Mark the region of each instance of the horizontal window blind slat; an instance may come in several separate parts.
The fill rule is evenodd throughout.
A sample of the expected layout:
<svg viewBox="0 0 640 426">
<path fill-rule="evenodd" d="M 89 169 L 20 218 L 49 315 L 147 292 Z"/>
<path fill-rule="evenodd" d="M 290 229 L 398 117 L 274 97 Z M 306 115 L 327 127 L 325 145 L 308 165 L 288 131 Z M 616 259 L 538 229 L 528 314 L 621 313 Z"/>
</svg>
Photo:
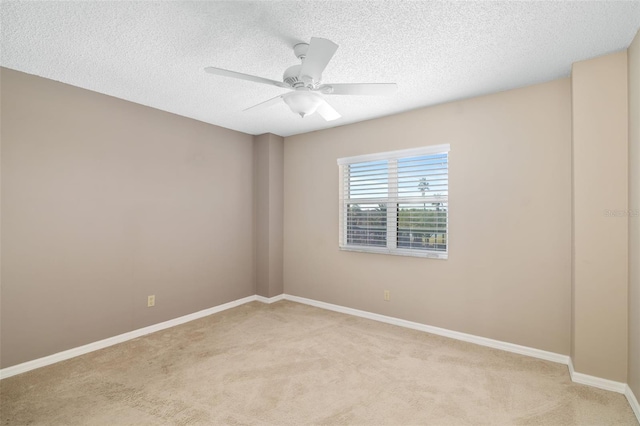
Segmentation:
<svg viewBox="0 0 640 426">
<path fill-rule="evenodd" d="M 444 159 L 434 159 L 430 160 L 408 161 L 397 161 L 397 169 L 414 168 L 446 168 L 448 164 L 448 160 Z"/>
<path fill-rule="evenodd" d="M 439 185 L 431 187 L 422 187 L 414 186 L 398 185 L 397 192 L 402 194 L 413 193 L 417 195 L 425 194 L 428 195 L 430 194 L 433 195 L 437 193 L 444 193 L 448 192 L 448 186 L 443 185 Z M 370 186 L 366 188 L 371 188 Z"/>
<path fill-rule="evenodd" d="M 406 177 L 402 176 L 397 179 L 401 183 L 416 183 L 418 184 L 424 181 L 425 182 L 430 185 L 435 184 L 440 184 L 448 182 L 448 176 L 440 174 L 441 175 L 436 175 L 427 177 L 423 175 L 419 175 Z"/>
<path fill-rule="evenodd" d="M 365 176 L 375 174 L 379 174 L 388 173 L 388 166 L 386 165 L 383 167 L 379 167 L 359 168 L 355 168 L 352 166 L 349 167 L 347 175 L 351 176 Z"/>
<path fill-rule="evenodd" d="M 369 183 L 365 183 L 353 185 L 348 186 L 352 191 L 355 190 L 379 189 L 383 189 L 387 190 L 388 188 L 388 184 L 386 183 L 380 183 L 373 182 Z"/>
<path fill-rule="evenodd" d="M 396 176 L 401 180 L 409 181 L 410 180 L 417 180 L 415 181 L 425 180 L 427 181 L 439 179 L 448 179 L 448 173 L 446 169 L 444 170 L 439 169 L 437 170 L 415 170 L 399 171 Z"/>
<path fill-rule="evenodd" d="M 408 167 L 406 168 L 397 168 L 397 174 L 401 176 L 404 175 L 410 175 L 423 174 L 428 175 L 439 174 L 443 174 L 447 173 L 448 167 L 431 167 L 427 168 L 423 167 Z"/>
<path fill-rule="evenodd" d="M 353 170 L 349 170 L 345 177 L 353 178 L 354 177 L 359 177 L 375 175 L 379 175 L 388 174 L 389 172 L 388 168 L 383 168 L 385 169 L 377 169 Z"/>
<path fill-rule="evenodd" d="M 433 155 L 426 155 L 406 157 L 397 159 L 398 164 L 426 163 L 447 162 L 449 157 L 445 154 L 435 154 Z"/>
<path fill-rule="evenodd" d="M 399 230 L 400 228 L 413 229 L 418 229 L 431 230 L 441 232 L 446 232 L 446 222 L 436 223 L 409 223 L 405 221 L 400 221 L 397 226 Z"/>
<path fill-rule="evenodd" d="M 356 204 L 363 208 L 362 206 L 365 205 L 375 204 L 376 205 L 383 204 L 388 202 L 388 198 L 357 198 L 347 199 L 341 200 L 343 204 L 354 205 Z"/>
<path fill-rule="evenodd" d="M 413 167 L 427 167 L 436 166 L 440 167 L 444 165 L 448 164 L 448 159 L 444 157 L 435 156 L 433 157 L 413 157 L 410 159 L 398 159 L 397 164 L 398 168 Z"/>
</svg>

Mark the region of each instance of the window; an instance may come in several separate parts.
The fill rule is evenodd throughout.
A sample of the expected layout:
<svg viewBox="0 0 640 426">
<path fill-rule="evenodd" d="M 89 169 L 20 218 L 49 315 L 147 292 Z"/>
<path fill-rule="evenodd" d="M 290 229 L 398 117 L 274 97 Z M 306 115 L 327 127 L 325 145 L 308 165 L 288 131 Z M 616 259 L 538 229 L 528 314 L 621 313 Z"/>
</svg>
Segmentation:
<svg viewBox="0 0 640 426">
<path fill-rule="evenodd" d="M 440 258 L 448 258 L 448 160 L 449 144 L 338 159 L 340 178 L 340 225 L 339 240 L 341 249 L 358 251 Z"/>
</svg>

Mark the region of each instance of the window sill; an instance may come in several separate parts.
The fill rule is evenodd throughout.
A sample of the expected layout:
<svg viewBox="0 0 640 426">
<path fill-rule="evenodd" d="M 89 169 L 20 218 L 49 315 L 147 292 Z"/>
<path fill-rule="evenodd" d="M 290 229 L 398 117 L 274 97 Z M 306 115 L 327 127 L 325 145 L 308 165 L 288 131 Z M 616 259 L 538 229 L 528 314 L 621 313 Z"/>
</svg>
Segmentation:
<svg viewBox="0 0 640 426">
<path fill-rule="evenodd" d="M 342 246 L 338 248 L 342 251 L 347 251 L 367 253 L 392 255 L 401 256 L 416 257 L 436 259 L 444 260 L 448 259 L 448 252 L 421 251 L 417 250 L 401 249 L 396 249 L 392 250 L 384 247 L 375 247 L 353 246 Z"/>
</svg>

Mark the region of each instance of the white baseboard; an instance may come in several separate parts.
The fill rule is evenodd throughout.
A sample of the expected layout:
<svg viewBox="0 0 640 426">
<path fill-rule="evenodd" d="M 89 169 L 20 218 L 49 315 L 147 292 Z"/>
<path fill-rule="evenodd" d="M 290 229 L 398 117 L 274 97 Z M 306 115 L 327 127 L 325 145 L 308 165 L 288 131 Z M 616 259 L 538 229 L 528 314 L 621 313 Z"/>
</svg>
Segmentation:
<svg viewBox="0 0 640 426">
<path fill-rule="evenodd" d="M 601 378 L 581 373 L 575 372 L 573 364 L 570 358 L 568 365 L 570 376 L 573 382 L 615 392 L 625 394 L 627 384 L 625 383 L 615 381 Z"/>
<path fill-rule="evenodd" d="M 281 300 L 284 300 L 285 296 L 284 294 L 282 294 L 269 298 L 263 296 L 257 295 L 256 296 L 256 300 L 263 303 L 269 304 L 274 303 Z"/>
<path fill-rule="evenodd" d="M 505 342 L 449 330 L 368 312 L 292 295 L 285 294 L 283 299 L 333 311 L 417 330 L 472 343 L 519 354 L 568 365 L 570 376 L 573 382 L 624 394 L 640 423 L 640 406 L 630 387 L 625 383 L 610 380 L 575 372 L 572 361 L 569 356 Z"/>
<path fill-rule="evenodd" d="M 391 317 L 350 308 L 296 296 L 285 294 L 284 299 L 342 313 L 348 314 L 381 322 L 426 332 L 450 338 L 506 351 L 563 364 L 568 364 L 569 360 L 569 356 L 528 347 L 468 334 Z"/>
<path fill-rule="evenodd" d="M 624 393 L 639 423 L 640 423 L 640 405 L 633 392 L 631 388 L 627 385 Z"/>
<path fill-rule="evenodd" d="M 243 304 L 258 300 L 256 295 L 252 295 L 247 297 L 183 316 L 129 332 L 91 343 L 37 359 L 12 366 L 0 370 L 0 380 L 6 378 L 65 360 L 94 351 L 127 341 L 141 336 L 172 327 L 226 310 L 239 306 Z"/>
<path fill-rule="evenodd" d="M 570 376 L 573 382 L 587 385 L 624 394 L 628 400 L 636 416 L 640 422 L 640 406 L 632 390 L 627 384 L 575 372 L 569 356 L 459 332 L 351 308 L 287 294 L 282 294 L 269 298 L 257 295 L 250 296 L 177 318 L 71 349 L 41 358 L 6 368 L 0 370 L 0 380 L 6 378 L 104 348 L 207 316 L 254 301 L 270 304 L 283 300 L 287 300 L 341 313 L 347 314 L 429 333 L 536 358 L 568 365 Z"/>
</svg>

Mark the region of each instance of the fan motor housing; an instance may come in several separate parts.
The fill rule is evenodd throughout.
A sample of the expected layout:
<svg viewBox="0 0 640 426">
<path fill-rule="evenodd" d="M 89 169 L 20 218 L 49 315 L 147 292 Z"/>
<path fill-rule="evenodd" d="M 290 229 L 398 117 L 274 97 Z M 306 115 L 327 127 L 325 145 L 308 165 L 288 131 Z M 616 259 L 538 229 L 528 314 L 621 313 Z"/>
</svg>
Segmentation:
<svg viewBox="0 0 640 426">
<path fill-rule="evenodd" d="M 286 69 L 283 75 L 283 82 L 291 87 L 296 87 L 296 83 L 300 83 L 304 84 L 298 77 L 301 69 L 301 65 L 295 65 Z"/>
<path fill-rule="evenodd" d="M 290 67 L 284 72 L 283 77 L 283 82 L 292 88 L 296 88 L 305 87 L 311 90 L 316 90 L 320 82 L 312 80 L 312 78 L 308 76 L 300 76 L 300 72 L 302 65 L 295 65 Z"/>
</svg>

